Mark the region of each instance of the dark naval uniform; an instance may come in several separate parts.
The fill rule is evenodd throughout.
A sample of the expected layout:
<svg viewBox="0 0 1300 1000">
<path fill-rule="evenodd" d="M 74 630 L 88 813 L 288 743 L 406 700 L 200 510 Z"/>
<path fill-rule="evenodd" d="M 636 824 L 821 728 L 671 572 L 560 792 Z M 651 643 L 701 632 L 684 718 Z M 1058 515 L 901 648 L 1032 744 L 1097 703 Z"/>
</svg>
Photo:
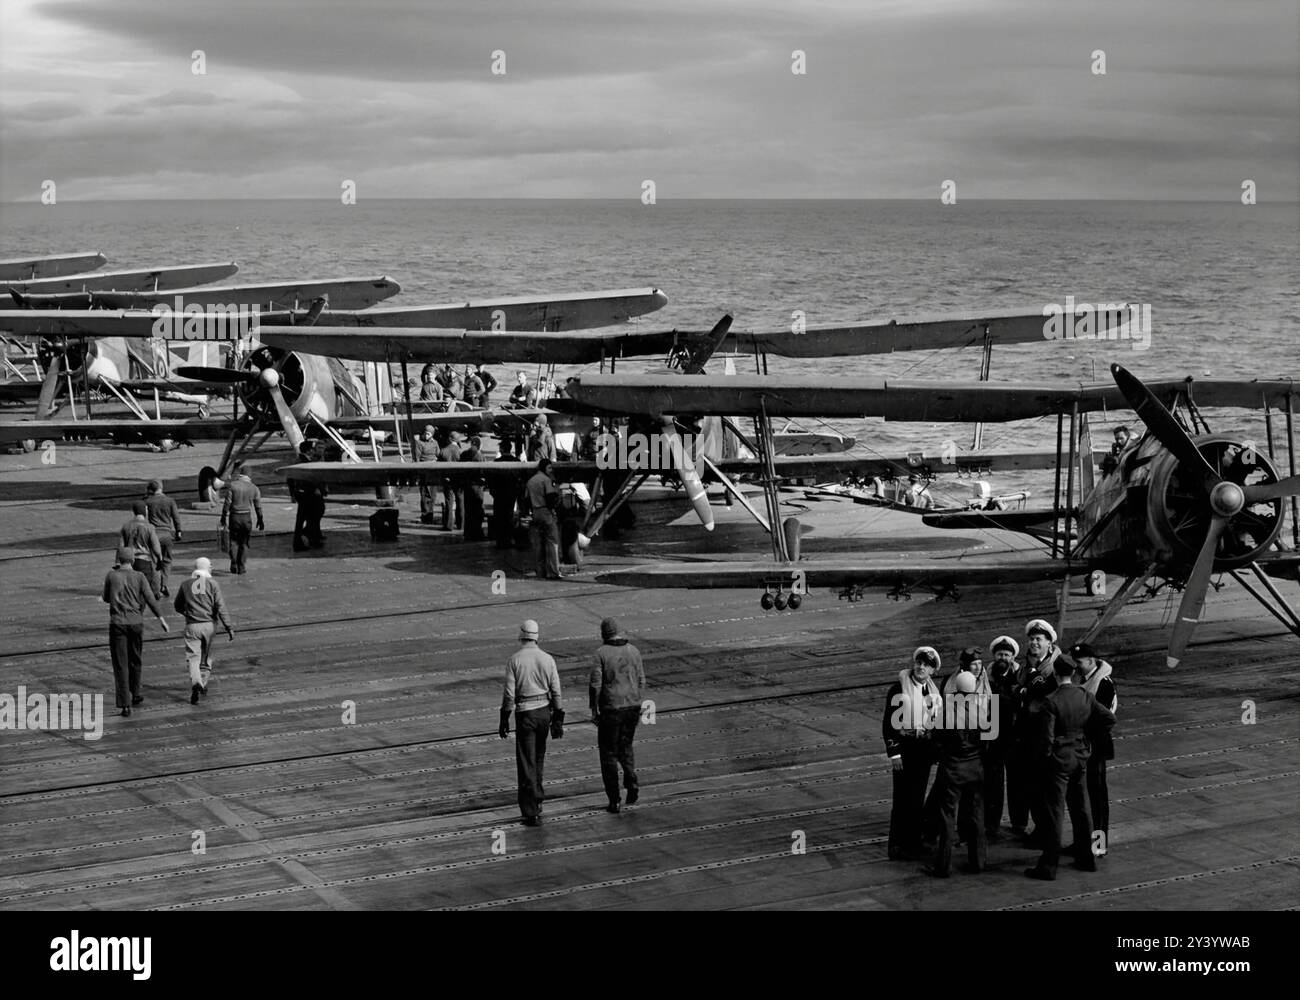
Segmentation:
<svg viewBox="0 0 1300 1000">
<path fill-rule="evenodd" d="M 1096 862 L 1091 851 L 1091 819 L 1086 792 L 1086 767 L 1090 752 L 1086 732 L 1109 728 L 1114 724 L 1114 715 L 1085 690 L 1074 684 L 1064 684 L 1045 698 L 1038 716 L 1038 756 L 1042 770 L 1042 808 L 1048 826 L 1041 856 L 1036 869 L 1029 870 L 1038 877 L 1054 879 L 1059 860 L 1064 813 L 1068 809 L 1073 829 L 1076 866 L 1084 870 L 1096 870 Z"/>
<path fill-rule="evenodd" d="M 949 874 L 958 816 L 970 819 L 965 832 L 969 869 L 974 872 L 982 871 L 986 862 L 986 837 L 983 819 L 984 770 L 982 757 L 983 749 L 978 714 L 972 707 L 965 720 L 964 728 L 954 728 L 951 722 L 934 734 L 939 759 L 936 786 L 940 791 L 939 805 L 941 820 L 938 851 L 933 873 L 944 878 Z"/>
</svg>

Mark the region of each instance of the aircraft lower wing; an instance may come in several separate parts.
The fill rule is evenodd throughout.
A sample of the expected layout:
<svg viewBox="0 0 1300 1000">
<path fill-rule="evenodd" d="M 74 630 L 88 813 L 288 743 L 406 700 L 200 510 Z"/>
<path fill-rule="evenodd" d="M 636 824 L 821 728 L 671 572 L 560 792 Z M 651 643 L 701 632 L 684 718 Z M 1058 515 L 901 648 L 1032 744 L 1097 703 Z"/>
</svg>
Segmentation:
<svg viewBox="0 0 1300 1000">
<path fill-rule="evenodd" d="M 304 308 L 314 300 L 324 298 L 337 309 L 364 309 L 399 293 L 401 284 L 386 276 L 216 286 L 202 285 L 155 291 L 96 291 L 65 294 L 20 294 L 25 306 L 41 309 L 75 308 L 90 306 L 103 309 L 150 310 L 159 305 L 171 308 L 194 306 L 242 305 L 281 310 Z"/>
<path fill-rule="evenodd" d="M 480 363 L 522 363 L 587 364 L 610 358 L 666 354 L 678 335 L 671 331 L 578 331 L 558 333 L 488 332 L 466 330 L 338 327 L 334 326 L 276 327 L 262 323 L 259 333 L 260 342 L 273 347 L 359 361 L 380 362 L 414 361 L 464 363 L 468 358 Z"/>
<path fill-rule="evenodd" d="M 33 295 L 86 293 L 91 291 L 112 290 L 120 292 L 149 291 L 155 292 L 190 287 L 224 279 L 238 272 L 239 266 L 235 261 L 209 264 L 166 266 L 153 269 L 120 270 L 25 281 L 14 281 L 9 283 L 10 290 Z"/>
<path fill-rule="evenodd" d="M 1017 510 L 1013 511 L 980 511 L 923 515 L 923 522 L 928 526 L 949 529 L 998 529 L 1032 534 L 1044 530 L 1050 532 L 1053 524 L 1065 514 L 1049 510 Z"/>
<path fill-rule="evenodd" d="M 907 351 L 982 346 L 987 339 L 991 344 L 1034 343 L 1044 341 L 1045 319 L 1041 309 L 1028 312 L 993 312 L 978 316 L 923 317 L 909 321 L 892 321 L 839 327 L 811 327 L 770 331 L 731 331 L 721 345 L 723 351 L 761 352 L 786 357 L 823 357 L 856 356 Z"/>
<path fill-rule="evenodd" d="M 1055 580 L 1087 572 L 1087 566 L 1043 559 L 976 557 L 946 559 L 876 556 L 859 558 L 835 557 L 782 564 L 771 562 L 680 562 L 634 567 L 598 574 L 597 582 L 645 588 L 742 589 L 781 585 L 788 587 L 798 580 L 808 587 L 876 587 L 895 588 L 1028 583 Z"/>
<path fill-rule="evenodd" d="M 511 475 L 525 480 L 537 471 L 537 462 L 417 462 L 381 461 L 356 463 L 322 462 L 299 463 L 281 467 L 276 471 L 286 479 L 346 487 L 369 488 L 377 486 L 410 486 L 441 483 L 448 480 L 458 483 L 482 481 L 485 477 Z M 560 482 L 591 475 L 598 471 L 595 462 L 558 462 L 553 465 L 553 476 Z"/>
<path fill-rule="evenodd" d="M 0 281 L 24 281 L 92 271 L 104 265 L 108 259 L 100 252 L 84 252 L 78 253 L 40 257 L 19 258 L 0 260 Z"/>
<path fill-rule="evenodd" d="M 1081 412 L 1130 408 L 1115 383 L 1006 383 L 847 378 L 679 375 L 590 375 L 569 378 L 565 393 L 582 406 L 604 411 L 657 417 L 667 414 L 726 415 L 767 413 L 768 417 L 803 417 L 847 418 L 876 416 L 895 421 L 930 422 L 993 422 L 1018 420 L 1069 412 L 1077 404 Z M 1201 406 L 1271 407 L 1285 409 L 1287 397 L 1300 391 L 1296 380 L 1241 381 L 1177 379 L 1145 383 L 1164 402 L 1183 392 Z"/>
<path fill-rule="evenodd" d="M 0 309 L 0 330 L 24 337 L 118 337 L 135 339 L 159 337 L 159 330 L 168 330 L 165 338 L 180 341 L 232 341 L 248 335 L 254 328 L 250 322 L 248 331 L 243 330 L 237 313 L 212 313 L 192 317 L 183 315 L 163 316 L 144 310 L 70 309 Z M 290 310 L 259 313 L 259 323 L 290 324 L 300 314 Z"/>
<path fill-rule="evenodd" d="M 164 440 L 178 441 L 221 440 L 228 438 L 236 424 L 229 420 L 163 418 L 146 420 L 126 419 L 39 420 L 0 422 L 0 443 L 18 443 L 26 440 L 85 441 L 135 441 L 155 443 Z"/>
</svg>

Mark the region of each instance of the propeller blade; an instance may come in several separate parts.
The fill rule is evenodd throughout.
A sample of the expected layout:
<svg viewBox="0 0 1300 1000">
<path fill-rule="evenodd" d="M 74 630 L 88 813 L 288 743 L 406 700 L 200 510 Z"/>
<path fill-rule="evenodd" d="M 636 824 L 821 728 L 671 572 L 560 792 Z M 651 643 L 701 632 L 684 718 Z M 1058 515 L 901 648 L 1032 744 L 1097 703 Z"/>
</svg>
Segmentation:
<svg viewBox="0 0 1300 1000">
<path fill-rule="evenodd" d="M 1162 445 L 1176 457 L 1181 464 L 1198 473 L 1208 491 L 1223 478 L 1209 464 L 1196 446 L 1171 413 L 1140 380 L 1118 364 L 1111 364 L 1111 373 L 1125 399 Z"/>
<path fill-rule="evenodd" d="M 48 370 L 42 384 L 38 398 L 36 412 L 38 419 L 43 419 L 49 415 L 59 388 L 59 381 L 66 357 L 56 354 L 49 364 Z"/>
<path fill-rule="evenodd" d="M 297 421 L 283 396 L 279 382 L 267 386 L 267 391 L 274 405 L 278 417 L 287 439 L 292 446 L 295 452 L 299 451 L 305 439 Z"/>
<path fill-rule="evenodd" d="M 1197 624 L 1199 623 L 1216 557 L 1218 542 L 1231 518 L 1215 514 L 1191 574 L 1187 580 L 1175 623 L 1167 658 L 1167 667 L 1174 668 L 1178 666 Z"/>
<path fill-rule="evenodd" d="M 184 378 L 227 384 L 234 383 L 252 383 L 257 381 L 258 373 L 254 372 L 209 366 L 187 366 L 176 367 L 174 374 Z"/>
<path fill-rule="evenodd" d="M 1243 487 L 1246 506 L 1286 497 L 1300 495 L 1300 474 L 1271 484 L 1250 485 Z"/>
<path fill-rule="evenodd" d="M 692 506 L 707 532 L 714 529 L 714 521 L 706 490 L 696 469 L 692 456 L 688 455 L 686 447 L 677 433 L 673 417 L 663 417 L 661 434 L 669 446 L 668 451 L 672 458 Z"/>
</svg>

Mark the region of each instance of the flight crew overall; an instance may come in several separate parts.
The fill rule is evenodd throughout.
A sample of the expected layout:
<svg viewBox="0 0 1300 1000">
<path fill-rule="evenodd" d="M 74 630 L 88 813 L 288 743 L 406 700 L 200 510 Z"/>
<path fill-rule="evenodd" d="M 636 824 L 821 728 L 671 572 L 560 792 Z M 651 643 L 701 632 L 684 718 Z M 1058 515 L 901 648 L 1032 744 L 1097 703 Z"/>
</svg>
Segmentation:
<svg viewBox="0 0 1300 1000">
<path fill-rule="evenodd" d="M 323 547 L 324 539 L 321 527 L 321 522 L 325 512 L 327 491 L 325 485 L 312 482 L 295 482 L 290 480 L 290 493 L 297 503 L 297 507 L 292 546 L 294 551 L 303 551 L 309 547 L 318 548 Z"/>
<path fill-rule="evenodd" d="M 145 576 L 155 598 L 160 594 L 157 569 L 162 559 L 161 545 L 156 532 L 148 520 L 146 502 L 140 499 L 132 504 L 133 517 L 124 524 L 120 531 L 120 545 L 131 547 L 135 554 L 133 558 L 133 567 Z"/>
<path fill-rule="evenodd" d="M 990 646 L 993 661 L 988 673 L 993 696 L 998 699 L 999 732 L 996 738 L 984 741 L 985 799 L 985 827 L 987 839 L 991 842 L 999 841 L 1002 816 L 1009 782 L 1008 769 L 1015 744 L 1016 694 L 1016 678 L 1019 668 L 1016 658 L 1019 653 L 1019 644 L 1011 637 L 1003 635 L 994 639 Z"/>
<path fill-rule="evenodd" d="M 519 636 L 520 648 L 509 660 L 506 669 L 502 705 L 500 711 L 499 738 L 508 739 L 510 714 L 514 713 L 516 732 L 516 754 L 519 804 L 523 823 L 530 826 L 540 825 L 544 798 L 543 778 L 546 743 L 550 728 L 552 708 L 562 708 L 560 680 L 554 659 L 538 647 L 539 629 L 536 621 L 526 620 L 521 624 Z"/>
<path fill-rule="evenodd" d="M 172 561 L 172 550 L 173 544 L 180 541 L 182 533 L 178 506 L 172 498 L 164 494 L 162 481 L 155 479 L 150 482 L 145 500 L 148 520 L 153 527 L 158 538 L 161 554 L 159 565 L 160 596 L 169 596 L 169 572 Z"/>
<path fill-rule="evenodd" d="M 435 462 L 439 460 L 440 444 L 436 441 L 433 425 L 425 425 L 420 438 L 414 441 L 414 457 L 416 462 Z M 432 524 L 434 519 L 433 487 L 426 482 L 420 486 L 421 511 L 421 523 Z"/>
<path fill-rule="evenodd" d="M 1024 665 L 1018 675 L 1017 736 L 1017 772 L 1023 799 L 1018 795 L 1012 799 L 1013 810 L 1019 805 L 1034 822 L 1034 831 L 1027 836 L 1030 846 L 1041 847 L 1040 839 L 1046 833 L 1049 817 L 1045 814 L 1039 775 L 1038 734 L 1040 723 L 1038 717 L 1045 699 L 1057 686 L 1053 665 L 1061 656 L 1061 650 L 1055 645 L 1057 637 L 1054 628 L 1043 619 L 1033 619 L 1026 625 L 1027 651 Z M 1013 832 L 1026 837 L 1024 811 L 1013 811 L 1012 818 Z"/>
<path fill-rule="evenodd" d="M 980 710 L 977 678 L 972 672 L 962 671 L 952 676 L 945 698 L 945 717 L 943 726 L 936 730 L 933 738 L 938 758 L 938 775 L 935 786 L 942 788 L 940 803 L 941 827 L 936 860 L 925 869 L 926 874 L 944 878 L 950 875 L 954 840 L 959 815 L 970 820 L 966 838 L 968 859 L 966 870 L 972 873 L 982 872 L 986 862 L 986 842 L 983 824 L 983 775 L 981 717 L 988 714 Z"/>
<path fill-rule="evenodd" d="M 1104 857 L 1108 852 L 1109 803 L 1106 773 L 1107 761 L 1114 758 L 1114 745 L 1111 728 L 1104 725 L 1087 732 L 1091 750 L 1087 767 L 1087 784 L 1093 831 L 1101 831 L 1103 835 L 1094 853 Z M 1100 658 L 1093 648 L 1086 644 L 1076 644 L 1069 653 L 1076 666 L 1074 678 L 1076 684 L 1095 697 L 1099 704 L 1115 715 L 1118 703 L 1117 692 L 1112 678 L 1113 668 L 1109 663 Z"/>
<path fill-rule="evenodd" d="M 151 585 L 143 573 L 133 568 L 135 549 L 125 545 L 118 548 L 115 567 L 106 575 L 100 599 L 110 607 L 109 643 L 115 682 L 115 703 L 123 717 L 130 717 L 133 706 L 144 701 L 140 691 L 142 668 L 143 611 L 146 606 L 156 616 L 163 631 L 169 631 L 169 627 L 159 608 Z"/>
<path fill-rule="evenodd" d="M 514 547 L 515 512 L 519 494 L 518 482 L 513 474 L 489 474 L 488 479 L 488 486 L 493 502 L 493 508 L 491 521 L 492 533 L 498 549 L 508 549 Z M 502 438 L 499 443 L 499 452 L 496 462 L 512 462 L 516 460 L 512 447 L 512 441 L 508 438 Z"/>
<path fill-rule="evenodd" d="M 595 653 L 596 660 L 589 677 L 589 702 L 593 723 L 597 725 L 599 756 L 602 779 L 608 802 L 607 811 L 614 813 L 620 812 L 619 772 L 621 767 L 627 805 L 635 804 L 640 796 L 632 743 L 640 716 L 646 681 L 641 655 L 636 647 L 627 641 L 614 618 L 605 618 L 600 625 L 602 644 Z"/>
<path fill-rule="evenodd" d="M 445 478 L 442 483 L 442 531 L 462 529 L 464 512 L 462 488 L 450 478 Z M 458 440 L 460 436 L 454 431 L 449 433 L 448 441 L 439 451 L 439 462 L 460 462 L 461 449 Z"/>
<path fill-rule="evenodd" d="M 229 523 L 231 554 L 230 573 L 243 574 L 247 572 L 246 554 L 251 542 L 254 513 L 256 517 L 256 530 L 262 533 L 265 529 L 259 489 L 244 472 L 244 466 L 241 461 L 234 466 L 232 481 L 228 484 L 219 524 L 224 527 Z"/>
<path fill-rule="evenodd" d="M 957 672 L 943 679 L 938 685 L 941 696 L 947 704 L 949 694 L 955 690 L 953 684 L 962 673 L 968 673 L 975 681 L 977 694 L 984 709 L 984 719 L 991 721 L 991 711 L 988 707 L 992 695 L 990 681 L 983 665 L 983 650 L 979 647 L 966 647 L 959 653 L 959 668 Z M 927 847 L 937 846 L 943 829 L 943 803 L 947 794 L 945 769 L 937 767 L 934 782 L 925 801 L 925 821 L 923 831 L 923 845 Z M 958 816 L 959 843 L 971 841 L 974 837 L 973 828 L 977 821 L 976 817 L 970 810 L 969 802 L 964 804 Z M 937 761 L 940 750 L 936 742 L 935 751 Z M 985 818 L 980 814 L 978 821 L 982 826 Z"/>
<path fill-rule="evenodd" d="M 558 458 L 554 435 L 550 428 L 545 414 L 539 414 L 535 419 L 529 434 L 528 445 L 528 460 L 533 461 L 548 459 L 553 462 Z"/>
<path fill-rule="evenodd" d="M 1091 845 L 1091 820 L 1086 791 L 1086 768 L 1090 753 L 1087 733 L 1114 726 L 1114 715 L 1098 703 L 1097 699 L 1073 682 L 1074 667 L 1061 656 L 1053 662 L 1058 687 L 1043 700 L 1042 710 L 1038 714 L 1037 751 L 1044 813 L 1048 823 L 1043 840 L 1043 852 L 1036 866 L 1025 871 L 1030 878 L 1054 881 L 1059 860 L 1064 813 L 1068 807 L 1074 837 L 1073 846 L 1076 869 L 1093 872 L 1098 869 Z"/>
<path fill-rule="evenodd" d="M 485 537 L 483 528 L 484 514 L 484 486 L 482 480 L 472 480 L 465 485 L 463 493 L 464 517 L 464 537 L 470 541 L 482 541 Z M 479 462 L 483 460 L 480 448 L 481 440 L 477 435 L 470 439 L 468 447 L 460 453 L 460 462 Z"/>
<path fill-rule="evenodd" d="M 899 678 L 887 691 L 882 733 L 893 768 L 893 796 L 888 843 L 888 855 L 891 860 L 913 860 L 924 854 L 921 843 L 925 795 L 934 756 L 932 737 L 941 709 L 941 696 L 931 677 L 941 664 L 940 656 L 933 647 L 923 646 L 914 651 L 912 667 L 900 671 Z"/>
<path fill-rule="evenodd" d="M 183 617 L 186 658 L 191 682 L 191 705 L 198 704 L 200 694 L 207 695 L 207 685 L 212 671 L 210 650 L 215 632 L 215 623 L 219 622 L 228 636 L 229 641 L 234 641 L 234 632 L 219 584 L 211 576 L 211 562 L 205 557 L 198 557 L 190 578 L 179 587 L 174 602 L 174 609 Z"/>
<path fill-rule="evenodd" d="M 559 549 L 560 537 L 556 509 L 560 497 L 550 475 L 553 462 L 544 458 L 538 463 L 537 471 L 528 481 L 525 487 L 525 496 L 531 511 L 532 520 L 530 532 L 538 579 L 560 579 Z"/>
</svg>

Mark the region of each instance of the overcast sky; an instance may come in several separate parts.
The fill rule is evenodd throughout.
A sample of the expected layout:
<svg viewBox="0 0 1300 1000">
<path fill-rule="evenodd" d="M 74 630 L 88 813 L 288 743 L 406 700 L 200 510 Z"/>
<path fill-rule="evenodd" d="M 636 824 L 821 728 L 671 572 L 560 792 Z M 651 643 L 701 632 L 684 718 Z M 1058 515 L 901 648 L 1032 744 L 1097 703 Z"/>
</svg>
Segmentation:
<svg viewBox="0 0 1300 1000">
<path fill-rule="evenodd" d="M 659 197 L 937 197 L 943 180 L 955 180 L 961 198 L 1132 198 L 1237 200 L 1243 179 L 1255 180 L 1260 202 L 1300 198 L 1300 5 L 1293 0 L 660 0 L 652 4 L 566 0 L 346 0 L 3 0 L 0 17 L 0 200 L 38 201 L 43 179 L 56 180 L 59 199 L 339 197 L 343 179 L 355 180 L 359 197 L 640 197 L 642 180 L 653 179 Z M 795 49 L 806 53 L 806 75 L 791 73 Z M 1093 73 L 1093 50 L 1105 51 L 1105 76 Z M 491 73 L 495 50 L 505 52 L 505 75 Z M 202 49 L 206 73 L 194 74 L 192 51 Z"/>
</svg>

